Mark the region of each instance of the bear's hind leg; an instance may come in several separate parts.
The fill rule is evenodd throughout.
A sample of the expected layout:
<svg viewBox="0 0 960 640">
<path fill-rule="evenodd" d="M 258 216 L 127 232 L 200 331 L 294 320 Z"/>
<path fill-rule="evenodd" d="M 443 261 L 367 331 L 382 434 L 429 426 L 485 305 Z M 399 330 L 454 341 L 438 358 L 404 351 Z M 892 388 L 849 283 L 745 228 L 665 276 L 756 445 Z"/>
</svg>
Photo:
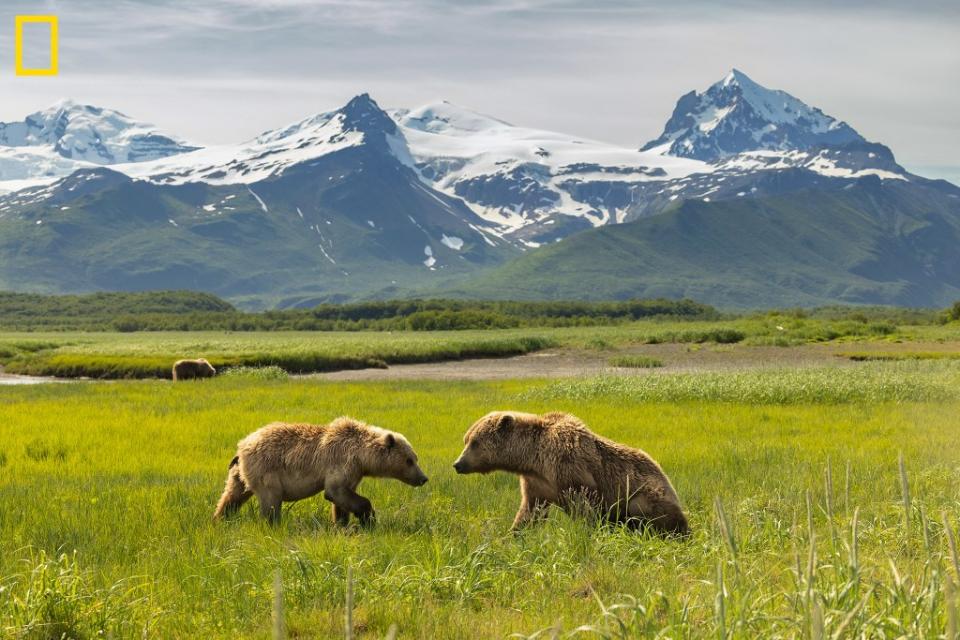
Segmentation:
<svg viewBox="0 0 960 640">
<path fill-rule="evenodd" d="M 277 524 L 280 519 L 282 500 L 279 493 L 266 490 L 258 493 L 257 495 L 260 507 L 261 516 L 268 520 L 272 524 Z"/>
<path fill-rule="evenodd" d="M 259 486 L 256 487 L 256 492 L 260 506 L 261 515 L 268 520 L 272 524 L 277 524 L 280 520 L 283 495 L 282 485 L 276 475 L 271 473 L 263 476 L 260 480 Z"/>
<path fill-rule="evenodd" d="M 240 476 L 238 464 L 238 459 L 234 458 L 230 465 L 225 487 L 222 495 L 217 505 L 213 518 L 214 520 L 218 520 L 235 512 L 252 497 L 253 493 L 245 484 Z"/>
</svg>

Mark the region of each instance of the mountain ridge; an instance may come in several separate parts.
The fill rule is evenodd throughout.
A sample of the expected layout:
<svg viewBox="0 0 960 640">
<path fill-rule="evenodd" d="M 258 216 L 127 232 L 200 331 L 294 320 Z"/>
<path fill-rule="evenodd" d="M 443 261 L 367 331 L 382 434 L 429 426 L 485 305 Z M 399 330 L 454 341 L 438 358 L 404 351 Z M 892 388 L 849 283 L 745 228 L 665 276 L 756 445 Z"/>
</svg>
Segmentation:
<svg viewBox="0 0 960 640">
<path fill-rule="evenodd" d="M 688 298 L 727 309 L 844 304 L 877 304 L 920 307 L 943 307 L 960 298 L 960 215 L 960 197 L 944 200 L 907 183 L 885 182 L 869 175 L 839 189 L 804 190 L 747 200 L 710 202 L 690 199 L 659 215 L 629 223 L 585 231 L 556 244 L 525 255 L 456 287 L 442 290 L 439 295 L 486 299 L 499 298 L 506 289 L 517 299 L 555 299 L 616 300 L 637 297 Z"/>
<path fill-rule="evenodd" d="M 237 144 L 138 155 L 128 148 L 103 155 L 99 146 L 70 147 L 96 156 L 89 160 L 63 156 L 72 141 L 67 131 L 106 131 L 90 119 L 124 117 L 110 143 L 143 141 L 134 134 L 152 129 L 109 110 L 66 102 L 46 111 L 48 126 L 0 129 L 0 185 L 16 185 L 16 190 L 0 197 L 0 285 L 28 290 L 73 292 L 103 289 L 197 288 L 257 304 L 296 304 L 300 301 L 384 297 L 434 290 L 480 290 L 522 253 L 553 255 L 569 241 L 600 263 L 606 241 L 581 239 L 662 229 L 664 222 L 644 223 L 682 209 L 687 221 L 696 202 L 723 213 L 728 206 L 756 214 L 787 197 L 811 207 L 842 206 L 835 194 L 876 184 L 869 203 L 856 201 L 863 215 L 887 216 L 893 204 L 910 224 L 926 225 L 933 211 L 948 221 L 960 192 L 953 184 L 917 177 L 900 166 L 889 148 L 861 137 L 848 125 L 781 91 L 767 90 L 736 69 L 703 92 L 691 92 L 680 99 L 661 137 L 641 150 L 520 126 L 443 101 L 412 109 L 383 110 L 369 94 L 358 94 L 339 109 L 318 113 Z M 673 261 L 693 265 L 676 242 L 674 254 L 660 257 L 666 274 L 638 281 L 624 268 L 624 286 L 601 288 L 616 297 L 670 277 Z M 898 229 L 864 225 L 863 233 L 881 233 L 907 262 L 916 256 L 901 245 Z M 591 296 L 595 290 L 567 288 L 563 267 L 549 269 L 555 284 L 538 289 L 547 298 L 553 289 Z M 953 263 L 946 262 L 936 272 L 941 292 L 953 290 Z M 857 284 L 882 299 L 902 299 L 892 285 Z M 792 215 L 826 224 L 820 212 L 794 207 Z M 920 255 L 939 241 L 921 234 L 912 236 Z M 805 256 L 780 237 L 784 255 Z M 688 157 L 669 153 L 675 143 L 690 151 Z M 657 255 L 657 247 L 636 240 L 648 255 Z M 907 270 L 902 277 L 923 281 L 922 272 Z M 708 282 L 718 266 L 702 264 Z M 736 224 L 736 217 L 722 216 L 713 223 Z M 857 298 L 833 288 L 838 301 Z M 645 255 L 620 257 L 641 265 Z M 833 265 L 844 274 L 852 267 L 841 261 Z M 518 264 L 535 264 L 535 258 L 524 256 Z M 817 298 L 805 292 L 797 300 Z"/>
</svg>

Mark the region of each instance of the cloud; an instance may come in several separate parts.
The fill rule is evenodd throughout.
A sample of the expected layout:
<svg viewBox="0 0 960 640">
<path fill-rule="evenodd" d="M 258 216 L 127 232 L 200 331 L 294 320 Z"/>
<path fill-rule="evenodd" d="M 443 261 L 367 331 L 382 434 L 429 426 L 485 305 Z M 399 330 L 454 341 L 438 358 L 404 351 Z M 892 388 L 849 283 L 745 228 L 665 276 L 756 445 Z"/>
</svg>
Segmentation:
<svg viewBox="0 0 960 640">
<path fill-rule="evenodd" d="M 680 94 L 708 86 L 734 65 L 772 88 L 781 88 L 849 122 L 869 138 L 889 144 L 903 161 L 929 165 L 952 164 L 960 139 L 960 91 L 953 79 L 960 76 L 960 49 L 956 36 L 960 2 L 929 0 L 919 2 L 798 0 L 771 3 L 763 0 L 648 2 L 633 0 L 64 0 L 45 0 L 42 9 L 61 15 L 61 77 L 39 82 L 0 76 L 0 117 L 13 120 L 65 94 L 119 108 L 204 142 L 238 140 L 312 112 L 336 107 L 357 92 L 369 91 L 384 105 L 413 106 L 442 97 L 507 120 L 636 147 L 658 134 Z M 0 7 L 0 22 L 10 13 L 38 11 L 36 0 L 6 0 Z"/>
</svg>

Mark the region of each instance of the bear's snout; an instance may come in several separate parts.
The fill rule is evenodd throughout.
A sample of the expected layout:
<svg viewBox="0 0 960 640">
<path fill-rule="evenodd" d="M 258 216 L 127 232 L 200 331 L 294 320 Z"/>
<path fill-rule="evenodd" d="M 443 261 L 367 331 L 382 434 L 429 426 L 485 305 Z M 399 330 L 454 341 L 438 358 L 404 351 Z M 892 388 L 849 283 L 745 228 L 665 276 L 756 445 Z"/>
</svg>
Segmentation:
<svg viewBox="0 0 960 640">
<path fill-rule="evenodd" d="M 459 474 L 468 473 L 470 469 L 468 464 L 461 458 L 460 458 L 453 463 L 454 470 Z"/>
<path fill-rule="evenodd" d="M 424 472 L 417 466 L 409 468 L 406 474 L 400 478 L 406 484 L 416 487 L 422 486 L 428 482 L 428 478 Z"/>
</svg>

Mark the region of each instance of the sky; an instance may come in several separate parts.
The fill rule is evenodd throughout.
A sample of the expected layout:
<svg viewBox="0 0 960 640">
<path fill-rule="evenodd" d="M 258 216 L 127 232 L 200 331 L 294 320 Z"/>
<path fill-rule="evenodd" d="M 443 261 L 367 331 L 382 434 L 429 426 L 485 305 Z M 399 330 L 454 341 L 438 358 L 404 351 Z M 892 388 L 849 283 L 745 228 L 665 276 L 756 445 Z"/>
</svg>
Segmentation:
<svg viewBox="0 0 960 640">
<path fill-rule="evenodd" d="M 766 0 L 652 2 L 617 0 L 1 0 L 0 11 L 0 69 L 0 121 L 15 121 L 64 97 L 121 111 L 199 144 L 237 142 L 312 114 L 336 108 L 358 93 L 368 92 L 382 107 L 413 107 L 443 99 L 518 125 L 553 130 L 635 148 L 659 135 L 679 96 L 693 89 L 703 90 L 735 67 L 766 87 L 784 90 L 848 123 L 868 139 L 891 146 L 900 163 L 921 174 L 960 182 L 960 5 L 957 0 L 888 1 Z M 60 74 L 55 77 L 16 77 L 13 72 L 13 15 L 58 14 L 60 25 Z M 27 42 L 28 58 L 42 55 Z"/>
</svg>

